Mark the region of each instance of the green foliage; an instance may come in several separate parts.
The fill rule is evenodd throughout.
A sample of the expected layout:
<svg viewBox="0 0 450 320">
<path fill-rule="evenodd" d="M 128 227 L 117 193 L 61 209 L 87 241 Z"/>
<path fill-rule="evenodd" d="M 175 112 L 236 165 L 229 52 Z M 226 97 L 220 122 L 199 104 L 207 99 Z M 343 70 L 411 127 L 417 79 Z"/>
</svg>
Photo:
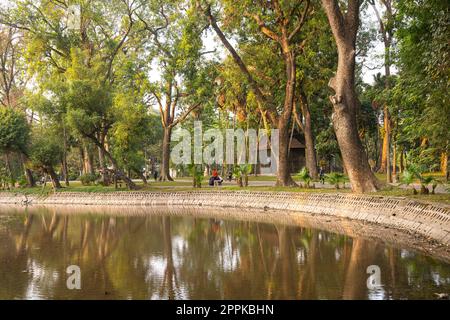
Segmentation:
<svg viewBox="0 0 450 320">
<path fill-rule="evenodd" d="M 57 136 L 56 136 L 49 130 L 42 131 L 37 131 L 33 132 L 32 141 L 29 154 L 30 154 L 30 160 L 33 166 L 33 167 L 41 169 L 43 168 L 52 167 L 56 165 L 60 162 L 62 155 L 63 150 L 60 142 Z"/>
<path fill-rule="evenodd" d="M 421 194 L 429 194 L 429 186 L 431 185 L 432 189 L 431 193 L 434 194 L 437 187 L 441 182 L 434 177 L 425 173 L 426 167 L 422 165 L 414 164 L 410 164 L 406 170 L 402 173 L 401 183 L 407 186 L 413 183 L 415 179 L 418 179 L 421 185 Z M 416 195 L 417 192 L 413 186 L 413 190 Z"/>
<path fill-rule="evenodd" d="M 324 159 L 331 162 L 332 159 L 340 156 L 339 146 L 338 145 L 337 140 L 332 127 L 330 126 L 325 130 L 321 131 L 316 138 L 316 150 L 318 155 L 320 159 Z"/>
<path fill-rule="evenodd" d="M 311 183 L 312 179 L 308 170 L 306 167 L 303 167 L 299 173 L 297 173 L 297 177 L 302 181 L 305 183 L 306 188 L 309 188 Z"/>
<path fill-rule="evenodd" d="M 196 188 L 201 188 L 202 183 L 204 178 L 202 167 L 201 165 L 191 164 L 187 166 L 193 178 L 193 187 Z"/>
<path fill-rule="evenodd" d="M 407 169 L 403 171 L 401 178 L 401 183 L 407 186 L 408 186 L 414 182 L 415 178 L 416 177 L 414 172 L 408 169 Z"/>
<path fill-rule="evenodd" d="M 0 106 L 0 151 L 5 152 L 12 152 L 17 151 L 22 152 L 26 152 L 27 145 L 29 140 L 30 130 L 26 120 L 25 115 L 11 108 Z"/>
<path fill-rule="evenodd" d="M 449 150 L 450 134 L 450 116 L 450 102 L 448 93 L 448 80 L 450 76 L 450 60 L 448 54 L 450 47 L 448 40 L 448 35 L 450 31 L 449 17 L 450 7 L 448 1 L 433 0 L 414 2 L 416 1 L 400 0 L 396 6 L 398 10 L 396 23 L 399 29 L 396 35 L 398 42 L 398 66 L 399 70 L 398 79 L 392 91 L 391 102 L 394 107 L 393 114 L 399 114 L 398 127 L 401 143 L 410 151 L 414 158 L 412 161 L 427 165 L 429 171 L 437 168 L 439 154 Z M 422 143 L 423 138 L 427 138 L 427 144 Z"/>
<path fill-rule="evenodd" d="M 95 174 L 83 174 L 85 175 L 81 175 L 79 178 L 80 181 L 83 186 L 88 186 L 96 183 L 96 182 L 99 178 L 99 176 Z"/>
<path fill-rule="evenodd" d="M 251 172 L 253 168 L 251 164 L 240 164 L 242 165 L 237 165 L 233 167 L 233 174 L 236 179 L 237 183 L 239 187 L 244 187 L 248 186 L 248 176 Z"/>
<path fill-rule="evenodd" d="M 348 179 L 347 176 L 342 173 L 336 172 L 332 172 L 330 173 L 325 175 L 325 178 L 327 182 L 335 186 L 336 189 L 340 189 L 340 185 L 342 182 L 344 189 L 345 187 L 345 182 L 349 180 Z"/>
</svg>

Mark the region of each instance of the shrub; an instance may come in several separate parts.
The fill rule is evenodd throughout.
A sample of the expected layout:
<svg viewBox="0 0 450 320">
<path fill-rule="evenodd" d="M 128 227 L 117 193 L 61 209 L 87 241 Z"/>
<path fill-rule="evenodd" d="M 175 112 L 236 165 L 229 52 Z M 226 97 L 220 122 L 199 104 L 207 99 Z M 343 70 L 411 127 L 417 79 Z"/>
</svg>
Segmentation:
<svg viewBox="0 0 450 320">
<path fill-rule="evenodd" d="M 336 189 L 339 189 L 340 187 L 340 183 L 342 183 L 344 188 L 345 188 L 345 182 L 349 180 L 348 179 L 343 173 L 336 172 L 332 172 L 332 173 L 325 175 L 325 178 L 330 184 L 335 185 Z"/>
<path fill-rule="evenodd" d="M 90 184 L 95 184 L 95 183 L 99 177 L 95 174 L 84 174 L 79 177 L 79 181 L 80 180 L 82 185 L 85 186 L 92 185 Z"/>
<path fill-rule="evenodd" d="M 239 187 L 247 187 L 248 185 L 248 175 L 251 173 L 252 169 L 252 165 L 250 164 L 240 164 L 242 165 L 238 165 L 233 168 L 233 174 L 236 178 L 237 183 Z"/>
<path fill-rule="evenodd" d="M 312 180 L 312 178 L 309 173 L 308 169 L 305 167 L 302 168 L 302 169 L 297 175 L 298 178 L 305 183 L 305 187 L 308 188 L 310 187 L 310 184 Z"/>
</svg>

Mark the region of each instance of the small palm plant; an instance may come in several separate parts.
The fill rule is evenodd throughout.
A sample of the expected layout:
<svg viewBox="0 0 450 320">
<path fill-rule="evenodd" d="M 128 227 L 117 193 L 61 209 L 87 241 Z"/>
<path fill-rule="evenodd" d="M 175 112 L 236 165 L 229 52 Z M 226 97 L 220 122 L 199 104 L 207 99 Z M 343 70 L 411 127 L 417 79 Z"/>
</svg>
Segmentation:
<svg viewBox="0 0 450 320">
<path fill-rule="evenodd" d="M 203 174 L 202 166 L 200 165 L 191 164 L 189 167 L 189 169 L 193 178 L 193 187 L 196 188 L 201 188 L 201 185 L 204 177 Z"/>
<path fill-rule="evenodd" d="M 421 186 L 421 194 L 429 194 L 429 192 L 428 185 L 433 182 L 433 177 L 429 176 L 427 176 L 419 175 L 419 178 Z"/>
<path fill-rule="evenodd" d="M 437 187 L 439 183 L 441 183 L 439 180 L 435 179 L 433 179 L 432 184 L 432 192 L 430 193 L 435 194 L 435 190 Z"/>
<path fill-rule="evenodd" d="M 407 187 L 413 183 L 416 176 L 414 171 L 407 169 L 402 173 L 401 180 L 401 185 L 403 184 L 407 186 Z M 412 185 L 413 193 L 416 194 L 417 194 L 417 190 Z"/>
<path fill-rule="evenodd" d="M 247 187 L 248 185 L 248 175 L 251 173 L 252 169 L 252 165 L 250 164 L 240 164 L 242 165 L 235 166 L 233 170 L 233 173 L 236 178 L 237 183 L 239 187 Z"/>
<path fill-rule="evenodd" d="M 312 180 L 312 178 L 310 174 L 309 173 L 308 169 L 305 167 L 303 167 L 301 171 L 298 174 L 297 172 L 297 177 L 302 181 L 305 183 L 305 187 L 308 188 L 310 188 L 310 184 Z"/>
<path fill-rule="evenodd" d="M 332 172 L 332 173 L 325 175 L 325 178 L 330 184 L 335 185 L 336 189 L 340 189 L 340 183 L 342 183 L 344 188 L 345 188 L 345 182 L 349 179 L 342 173 L 336 172 Z"/>
<path fill-rule="evenodd" d="M 423 194 L 430 194 L 429 187 L 428 187 L 431 183 L 432 187 L 432 193 L 434 193 L 437 186 L 437 185 L 441 182 L 437 180 L 432 176 L 425 176 L 424 173 L 426 169 L 422 166 L 416 165 L 411 165 L 409 169 L 413 172 L 414 172 L 416 178 L 420 180 L 421 188 L 420 193 Z"/>
<path fill-rule="evenodd" d="M 427 194 L 431 193 L 429 191 L 428 185 L 432 184 L 432 193 L 434 194 L 436 188 L 438 183 L 438 180 L 431 176 L 424 176 L 423 174 L 419 174 L 419 178 L 421 185 L 421 194 Z"/>
</svg>

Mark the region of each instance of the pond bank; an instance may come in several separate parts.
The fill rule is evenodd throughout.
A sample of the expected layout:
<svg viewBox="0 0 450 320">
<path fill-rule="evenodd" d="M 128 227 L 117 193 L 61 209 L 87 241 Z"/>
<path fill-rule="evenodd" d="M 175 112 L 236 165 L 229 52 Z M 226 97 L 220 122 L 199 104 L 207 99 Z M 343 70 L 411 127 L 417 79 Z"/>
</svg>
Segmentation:
<svg viewBox="0 0 450 320">
<path fill-rule="evenodd" d="M 196 191 L 194 192 L 121 192 L 101 193 L 61 192 L 45 196 L 17 194 L 4 192 L 0 194 L 0 204 L 23 205 L 41 205 L 52 206 L 56 205 L 95 206 L 142 206 L 157 207 L 161 206 L 195 208 L 248 208 L 262 210 L 268 214 L 273 210 L 294 213 L 306 213 L 350 219 L 379 225 L 404 231 L 414 235 L 420 236 L 444 246 L 450 247 L 450 206 L 420 202 L 406 198 L 365 195 L 328 193 L 309 193 L 234 191 Z"/>
</svg>

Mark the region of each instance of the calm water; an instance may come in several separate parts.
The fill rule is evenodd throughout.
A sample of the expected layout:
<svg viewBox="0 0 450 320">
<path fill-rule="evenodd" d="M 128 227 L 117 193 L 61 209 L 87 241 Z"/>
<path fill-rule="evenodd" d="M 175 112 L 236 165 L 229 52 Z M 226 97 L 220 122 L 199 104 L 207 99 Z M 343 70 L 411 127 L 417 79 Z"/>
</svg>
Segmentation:
<svg viewBox="0 0 450 320">
<path fill-rule="evenodd" d="M 374 299 L 435 298 L 434 293 L 450 293 L 450 265 L 412 251 L 387 246 L 382 243 L 335 234 L 315 229 L 260 223 L 199 218 L 154 215 L 142 216 L 116 216 L 85 213 L 75 214 L 56 214 L 44 209 L 32 212 L 0 210 L 0 299 L 343 299 Z M 69 290 L 66 286 L 67 275 L 66 268 L 70 265 L 78 265 L 81 269 L 81 290 Z M 367 277 L 366 268 L 370 265 L 379 265 L 381 272 L 382 287 L 368 290 L 366 283 Z"/>
</svg>

